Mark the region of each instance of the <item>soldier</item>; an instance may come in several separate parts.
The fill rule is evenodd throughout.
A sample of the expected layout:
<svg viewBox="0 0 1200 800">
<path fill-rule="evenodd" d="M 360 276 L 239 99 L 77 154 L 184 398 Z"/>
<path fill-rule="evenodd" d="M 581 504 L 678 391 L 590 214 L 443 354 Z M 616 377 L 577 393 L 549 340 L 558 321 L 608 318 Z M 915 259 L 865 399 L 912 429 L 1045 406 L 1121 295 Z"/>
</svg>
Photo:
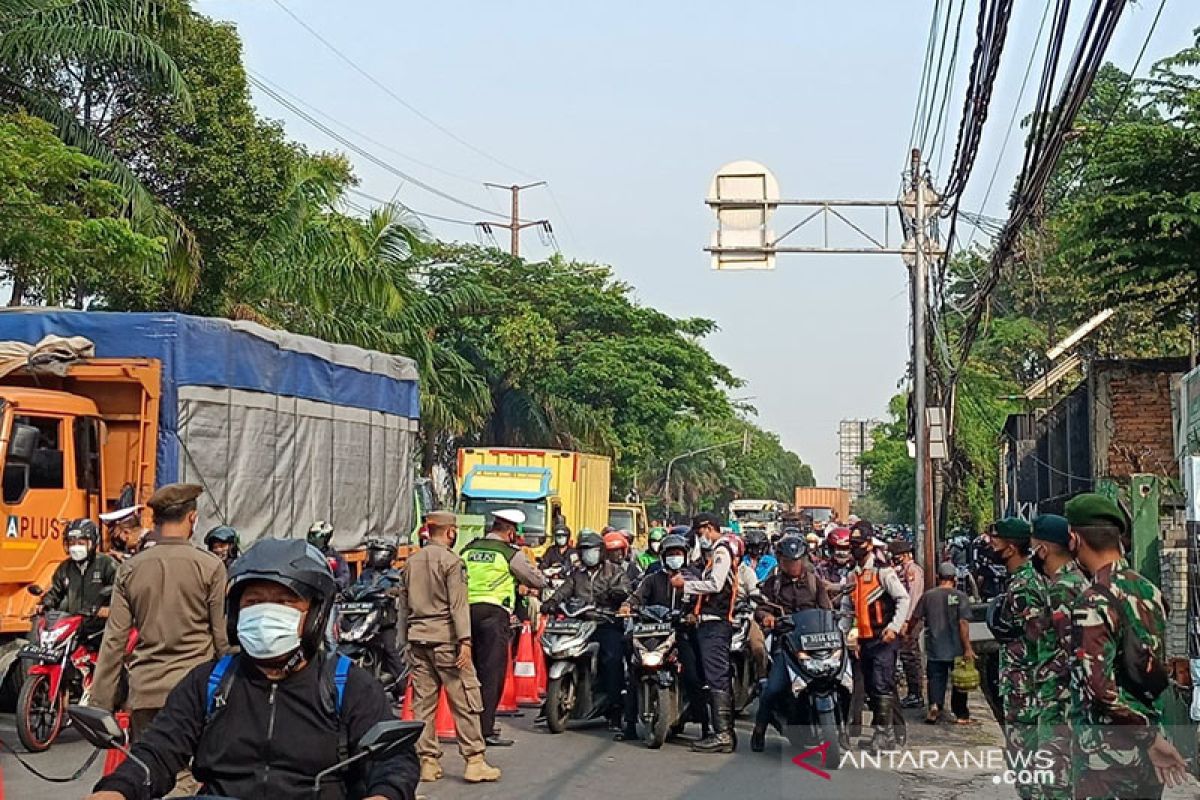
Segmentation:
<svg viewBox="0 0 1200 800">
<path fill-rule="evenodd" d="M 1072 774 L 1077 798 L 1160 798 L 1164 786 L 1180 785 L 1186 778 L 1187 765 L 1179 753 L 1163 734 L 1155 701 L 1168 682 L 1164 664 L 1165 610 L 1160 590 L 1131 568 L 1122 556 L 1121 541 L 1128 527 L 1123 513 L 1111 500 L 1097 494 L 1082 494 L 1065 506 L 1072 541 L 1081 570 L 1091 577 L 1091 583 L 1078 597 L 1072 609 L 1072 648 L 1070 721 L 1076 737 Z"/>
<path fill-rule="evenodd" d="M 999 663 L 999 694 L 1003 705 L 1006 746 L 1010 768 L 1018 771 L 1028 768 L 1028 759 L 1032 759 L 1038 748 L 1037 731 L 1039 712 L 1035 679 L 1037 660 L 1036 644 L 1039 637 L 1047 604 L 1045 580 L 1037 573 L 1028 559 L 1031 531 L 1029 524 L 1020 518 L 1011 517 L 995 522 L 995 531 L 989 538 L 992 561 L 1003 564 L 1012 577 L 1004 596 L 999 599 L 998 616 L 1012 634 L 1002 644 Z M 1019 785 L 1018 794 L 1025 799 L 1035 795 L 1035 785 Z"/>
<path fill-rule="evenodd" d="M 455 514 L 437 510 L 425 517 L 429 538 L 427 545 L 409 558 L 400 577 L 400 607 L 398 625 L 402 643 L 407 641 L 411 671 L 414 718 L 424 721 L 425 727 L 416 749 L 420 758 L 420 781 L 434 782 L 444 775 L 439 762 L 442 755 L 436 732 L 435 718 L 440 689 L 444 687 L 455 724 L 459 751 L 466 762 L 464 779 L 471 783 L 500 780 L 501 771 L 487 763 L 484 757 L 486 746 L 481 730 L 479 715 L 483 709 L 480 686 L 472 660 L 470 609 L 467 600 L 467 574 L 463 560 L 452 550 L 458 529 Z"/>
</svg>

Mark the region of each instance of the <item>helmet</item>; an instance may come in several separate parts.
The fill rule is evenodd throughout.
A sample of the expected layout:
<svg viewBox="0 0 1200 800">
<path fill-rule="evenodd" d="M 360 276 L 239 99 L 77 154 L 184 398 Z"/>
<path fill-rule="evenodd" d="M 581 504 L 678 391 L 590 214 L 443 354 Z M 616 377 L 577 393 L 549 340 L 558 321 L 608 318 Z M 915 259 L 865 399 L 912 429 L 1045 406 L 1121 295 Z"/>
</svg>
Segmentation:
<svg viewBox="0 0 1200 800">
<path fill-rule="evenodd" d="M 63 537 L 64 548 L 68 546 L 73 539 L 86 539 L 89 551 L 94 551 L 100 539 L 99 531 L 95 523 L 89 517 L 73 520 L 68 526 Z"/>
<path fill-rule="evenodd" d="M 779 541 L 776 546 L 776 553 L 781 560 L 795 561 L 801 559 L 807 554 L 808 548 L 806 540 L 798 536 L 786 536 Z"/>
<path fill-rule="evenodd" d="M 312 524 L 307 534 L 307 542 L 312 545 L 323 551 L 328 548 L 334 532 L 334 528 L 331 524 L 323 520 L 318 520 Z"/>
<path fill-rule="evenodd" d="M 207 547 L 211 547 L 213 543 L 228 543 L 235 547 L 238 545 L 240 540 L 237 531 L 232 526 L 223 525 L 212 528 L 205 536 L 204 543 Z"/>
<path fill-rule="evenodd" d="M 686 541 L 691 533 L 691 527 L 688 525 L 676 525 L 671 527 L 668 534 L 671 535 L 683 537 Z"/>
<path fill-rule="evenodd" d="M 820 536 L 813 531 L 809 531 L 804 537 L 807 544 L 810 550 L 818 547 L 820 543 Z"/>
<path fill-rule="evenodd" d="M 595 531 L 585 528 L 581 532 L 577 546 L 580 550 L 592 548 L 600 548 L 605 546 L 605 541 Z"/>
<path fill-rule="evenodd" d="M 269 538 L 260 540 L 231 566 L 225 603 L 227 634 L 230 642 L 237 642 L 237 626 L 241 597 L 248 583 L 258 580 L 274 582 L 285 587 L 308 600 L 311 606 L 305 618 L 301 636 L 301 648 L 309 657 L 317 651 L 324 637 L 326 625 L 336 590 L 336 582 L 326 559 L 314 546 L 296 539 L 277 539 Z"/>
<path fill-rule="evenodd" d="M 600 534 L 602 536 L 606 535 L 609 533 L 616 532 L 617 530 L 614 526 L 610 525 L 606 525 L 601 529 Z"/>
<path fill-rule="evenodd" d="M 366 566 L 375 569 L 388 569 L 396 558 L 397 548 L 395 544 L 383 539 L 374 538 L 366 541 Z"/>
<path fill-rule="evenodd" d="M 660 541 L 665 539 L 668 535 L 666 529 L 661 527 L 655 527 L 650 530 L 648 536 L 648 541 Z"/>
<path fill-rule="evenodd" d="M 628 530 L 622 529 L 618 532 L 625 538 L 627 546 L 631 547 L 633 543 L 634 539 L 634 534 Z"/>
<path fill-rule="evenodd" d="M 752 556 L 756 556 L 765 553 L 769 546 L 769 541 L 765 532 L 761 530 L 755 529 L 747 532 L 744 538 L 745 550 Z"/>
<path fill-rule="evenodd" d="M 829 532 L 826 537 L 827 546 L 832 549 L 839 548 L 848 548 L 850 545 L 850 529 L 838 527 Z"/>
<path fill-rule="evenodd" d="M 629 545 L 623 533 L 619 531 L 614 531 L 603 535 L 603 545 L 606 551 L 623 550 L 628 549 Z"/>
<path fill-rule="evenodd" d="M 671 550 L 682 550 L 686 552 L 689 549 L 686 537 L 675 534 L 670 534 L 663 538 L 662 542 L 661 551 L 664 554 Z"/>
<path fill-rule="evenodd" d="M 802 535 L 802 531 L 800 527 L 794 526 L 788 526 L 783 528 L 781 537 L 792 536 L 798 536 Z"/>
</svg>

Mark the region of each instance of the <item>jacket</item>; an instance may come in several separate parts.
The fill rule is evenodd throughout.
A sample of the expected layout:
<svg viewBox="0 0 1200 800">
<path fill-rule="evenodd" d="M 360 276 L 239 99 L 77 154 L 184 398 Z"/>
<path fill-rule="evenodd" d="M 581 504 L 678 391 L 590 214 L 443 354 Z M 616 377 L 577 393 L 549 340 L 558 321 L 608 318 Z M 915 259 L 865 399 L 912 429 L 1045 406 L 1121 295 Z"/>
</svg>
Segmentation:
<svg viewBox="0 0 1200 800">
<path fill-rule="evenodd" d="M 94 554 L 90 561 L 78 562 L 68 559 L 60 563 L 53 574 L 50 587 L 42 597 L 42 604 L 48 609 L 58 610 L 70 614 L 91 614 L 98 608 L 110 605 L 110 598 L 101 598 L 101 591 L 113 584 L 117 571 L 116 561 L 104 554 Z"/>
<path fill-rule="evenodd" d="M 401 577 L 400 614 L 399 626 L 402 643 L 452 643 L 471 639 L 471 626 L 466 567 L 461 557 L 449 548 L 436 542 L 431 542 L 409 558 Z"/>
<path fill-rule="evenodd" d="M 801 610 L 816 608 L 832 609 L 832 604 L 823 582 L 817 577 L 813 568 L 805 564 L 805 571 L 798 579 L 794 579 L 782 571 L 774 573 L 760 586 L 760 591 L 766 602 L 759 605 L 753 617 L 761 624 L 767 614 L 776 617 L 789 615 Z"/>
<path fill-rule="evenodd" d="M 661 606 L 675 610 L 690 611 L 691 603 L 685 603 L 684 592 L 671 586 L 670 581 L 672 573 L 664 568 L 648 573 L 638 587 L 632 601 L 636 607 Z M 685 579 L 691 578 L 690 571 L 684 571 Z"/>
<path fill-rule="evenodd" d="M 569 599 L 574 598 L 586 604 L 593 604 L 599 609 L 614 611 L 630 596 L 630 583 L 624 565 L 603 561 L 595 569 L 580 568 L 572 571 L 550 599 L 549 603 L 554 606 L 561 606 Z"/>
<path fill-rule="evenodd" d="M 270 681 L 249 659 L 237 658 L 225 703 L 208 718 L 207 683 L 215 661 L 193 668 L 172 692 L 141 741 L 134 745 L 131 752 L 150 766 L 150 786 L 144 785 L 142 769 L 130 759 L 96 784 L 95 790 L 117 790 L 128 800 L 147 800 L 167 794 L 175 784 L 176 774 L 189 763 L 203 793 L 256 800 L 311 797 L 314 775 L 338 762 L 339 724 L 343 726 L 351 754 L 357 741 L 376 722 L 395 719 L 381 685 L 360 667 L 350 668 L 340 714 L 336 720 L 323 710 L 321 661 L 317 660 L 279 682 Z M 419 776 L 418 760 L 411 745 L 390 758 L 348 771 L 347 778 L 362 780 L 366 797 L 376 793 L 392 800 L 413 800 Z M 321 800 L 341 800 L 348 796 L 342 781 L 329 780 L 320 795 Z"/>
</svg>

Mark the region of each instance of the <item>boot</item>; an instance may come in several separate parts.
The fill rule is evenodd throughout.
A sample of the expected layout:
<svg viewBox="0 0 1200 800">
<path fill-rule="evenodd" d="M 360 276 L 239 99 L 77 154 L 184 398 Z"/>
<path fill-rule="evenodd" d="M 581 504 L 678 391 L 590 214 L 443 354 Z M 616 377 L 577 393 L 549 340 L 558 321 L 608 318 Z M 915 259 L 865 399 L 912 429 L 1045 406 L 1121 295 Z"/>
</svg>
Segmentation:
<svg viewBox="0 0 1200 800">
<path fill-rule="evenodd" d="M 895 750 L 894 721 L 893 716 L 894 712 L 895 698 L 891 695 L 875 699 L 874 708 L 872 748 L 875 752 Z"/>
<path fill-rule="evenodd" d="M 751 750 L 756 753 L 763 752 L 765 748 L 765 740 L 766 726 L 756 723 L 752 731 L 751 744 Z"/>
<path fill-rule="evenodd" d="M 732 753 L 736 748 L 736 740 L 733 733 L 733 715 L 732 696 L 728 691 L 710 690 L 710 707 L 714 731 L 713 735 L 692 744 L 691 749 L 696 752 L 715 753 Z"/>
<path fill-rule="evenodd" d="M 468 783 L 493 782 L 500 780 L 502 774 L 500 769 L 487 763 L 483 754 L 468 757 L 464 773 L 464 780 Z"/>
<path fill-rule="evenodd" d="M 443 777 L 443 771 L 438 759 L 426 756 L 420 758 L 420 782 L 434 782 Z"/>
</svg>

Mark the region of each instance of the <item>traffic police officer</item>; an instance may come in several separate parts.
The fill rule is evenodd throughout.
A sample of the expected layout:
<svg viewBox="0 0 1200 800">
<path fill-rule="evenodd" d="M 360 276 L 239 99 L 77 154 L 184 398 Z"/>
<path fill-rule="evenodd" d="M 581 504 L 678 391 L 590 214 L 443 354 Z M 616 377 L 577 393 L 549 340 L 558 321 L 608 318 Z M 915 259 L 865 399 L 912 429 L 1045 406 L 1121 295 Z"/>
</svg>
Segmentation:
<svg viewBox="0 0 1200 800">
<path fill-rule="evenodd" d="M 439 692 L 444 686 L 455 725 L 459 750 L 466 763 L 464 779 L 472 783 L 498 780 L 502 772 L 484 761 L 485 743 L 481 732 L 479 715 L 483 708 L 479 681 L 472 661 L 471 628 L 466 569 L 462 560 L 452 549 L 457 533 L 457 521 L 453 512 L 435 511 L 427 515 L 428 544 L 408 558 L 400 579 L 400 607 L 398 624 L 402 642 L 408 642 L 414 717 L 426 724 L 417 748 L 420 759 L 421 781 L 437 781 L 443 774 L 439 761 L 442 755 L 436 732 L 435 715 L 439 700 Z"/>
<path fill-rule="evenodd" d="M 483 711 L 481 717 L 482 731 L 489 746 L 509 746 L 513 741 L 501 738 L 495 727 L 495 715 L 504 687 L 510 653 L 511 615 L 515 607 L 517 583 L 536 589 L 544 588 L 545 578 L 514 543 L 518 527 L 526 521 L 524 513 L 513 508 L 494 512 L 490 531 L 485 538 L 473 540 L 461 551 L 467 569 L 471 624 L 472 658 L 482 689 Z"/>
</svg>

